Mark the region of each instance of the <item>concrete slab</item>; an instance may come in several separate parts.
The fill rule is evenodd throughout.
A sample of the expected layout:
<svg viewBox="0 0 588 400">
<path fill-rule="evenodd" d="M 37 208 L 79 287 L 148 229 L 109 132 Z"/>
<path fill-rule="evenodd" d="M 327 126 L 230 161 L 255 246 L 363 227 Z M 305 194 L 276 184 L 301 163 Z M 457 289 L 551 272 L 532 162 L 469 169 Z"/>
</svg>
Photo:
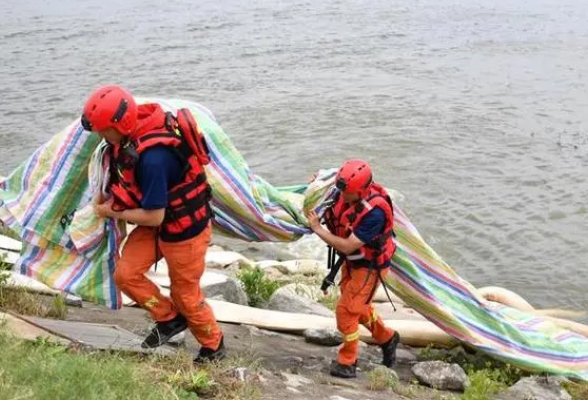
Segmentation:
<svg viewBox="0 0 588 400">
<path fill-rule="evenodd" d="M 115 325 L 88 323 L 58 320 L 47 319 L 35 317 L 23 316 L 21 318 L 30 323 L 55 335 L 69 340 L 74 343 L 88 348 L 103 350 L 126 351 L 141 353 L 148 353 L 164 355 L 172 355 L 176 353 L 176 350 L 168 346 L 164 346 L 154 349 L 144 349 L 139 346 L 144 338 Z"/>
<path fill-rule="evenodd" d="M 5 326 L 5 328 L 8 332 L 16 337 L 28 340 L 35 340 L 40 337 L 45 338 L 55 343 L 66 345 L 72 344 L 70 340 L 54 335 L 49 332 L 23 320 L 8 314 L 0 312 L 0 324 Z"/>
</svg>

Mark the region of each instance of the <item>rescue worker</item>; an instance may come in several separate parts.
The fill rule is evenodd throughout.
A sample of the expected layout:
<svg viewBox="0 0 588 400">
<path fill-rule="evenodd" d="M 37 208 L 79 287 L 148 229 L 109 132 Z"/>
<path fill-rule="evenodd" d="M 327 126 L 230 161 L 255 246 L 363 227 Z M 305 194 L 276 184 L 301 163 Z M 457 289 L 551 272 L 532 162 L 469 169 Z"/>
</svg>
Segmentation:
<svg viewBox="0 0 588 400">
<path fill-rule="evenodd" d="M 394 365 L 396 358 L 396 349 L 400 338 L 398 333 L 384 325 L 383 321 L 377 314 L 372 303 L 373 296 L 378 286 L 389 271 L 390 260 L 396 248 L 393 236 L 393 209 L 391 199 L 383 187 L 373 181 L 370 167 L 366 162 L 359 160 L 348 160 L 338 171 L 335 183 L 339 193 L 332 206 L 325 211 L 324 219 L 328 230 L 322 227 L 317 214 L 313 211 L 308 214 L 310 228 L 342 257 L 342 275 L 340 283 L 341 293 L 336 309 L 337 326 L 344 339 L 336 360 L 331 364 L 330 375 L 343 378 L 352 378 L 356 376 L 356 368 L 359 349 L 359 324 L 364 325 L 370 332 L 383 351 L 383 364 L 389 368 Z M 331 282 L 327 277 L 322 288 L 325 292 Z"/>
<path fill-rule="evenodd" d="M 203 166 L 209 162 L 208 151 L 201 132 L 188 109 L 179 110 L 176 115 L 166 112 L 157 104 L 137 105 L 130 92 L 119 86 L 104 86 L 91 94 L 84 106 L 81 124 L 85 130 L 97 133 L 110 144 L 110 178 L 107 199 L 100 195 L 93 201 L 96 215 L 122 220 L 138 226 L 130 233 L 114 272 L 114 279 L 119 289 L 149 312 L 156 325 L 141 345 L 146 349 L 161 346 L 174 336 L 188 328 L 202 346 L 194 362 L 198 363 L 222 359 L 226 354 L 222 333 L 211 308 L 206 302 L 200 287 L 200 280 L 205 268 L 205 255 L 211 239 L 211 223 L 212 213 L 209 203 L 211 194 Z M 162 256 L 167 262 L 171 284 L 171 299 L 161 294 L 157 286 L 144 275 Z"/>
</svg>

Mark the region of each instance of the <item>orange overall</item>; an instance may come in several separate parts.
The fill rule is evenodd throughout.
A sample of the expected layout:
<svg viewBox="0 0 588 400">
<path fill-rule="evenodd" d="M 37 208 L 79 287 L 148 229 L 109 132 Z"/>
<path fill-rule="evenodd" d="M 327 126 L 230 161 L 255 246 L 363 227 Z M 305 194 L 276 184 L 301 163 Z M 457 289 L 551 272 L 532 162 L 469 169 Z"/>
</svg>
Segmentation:
<svg viewBox="0 0 588 400">
<path fill-rule="evenodd" d="M 162 295 L 157 286 L 144 275 L 156 261 L 156 233 L 154 228 L 144 227 L 137 227 L 129 236 L 115 270 L 114 277 L 117 285 L 125 294 L 150 312 L 152 319 L 158 322 L 168 321 L 176 317 L 179 312 L 186 317 L 191 331 L 201 345 L 208 348 L 217 349 L 220 343 L 222 335 L 211 308 L 206 302 L 200 287 L 200 280 L 205 270 L 205 255 L 211 239 L 211 227 L 209 223 L 207 228 L 194 238 L 179 242 L 167 242 L 158 240 L 159 254 L 165 258 L 168 266 L 171 284 L 171 299 Z"/>
<path fill-rule="evenodd" d="M 382 320 L 377 314 L 370 298 L 374 290 L 374 285 L 379 285 L 378 271 L 367 268 L 349 268 L 347 262 L 342 266 L 341 295 L 336 308 L 336 317 L 338 330 L 343 334 L 343 344 L 338 353 L 338 363 L 344 365 L 352 365 L 356 362 L 359 351 L 359 324 L 364 325 L 371 333 L 377 344 L 384 344 L 392 338 L 394 331 L 384 325 Z M 390 268 L 385 268 L 379 271 L 383 278 L 388 272 Z"/>
</svg>

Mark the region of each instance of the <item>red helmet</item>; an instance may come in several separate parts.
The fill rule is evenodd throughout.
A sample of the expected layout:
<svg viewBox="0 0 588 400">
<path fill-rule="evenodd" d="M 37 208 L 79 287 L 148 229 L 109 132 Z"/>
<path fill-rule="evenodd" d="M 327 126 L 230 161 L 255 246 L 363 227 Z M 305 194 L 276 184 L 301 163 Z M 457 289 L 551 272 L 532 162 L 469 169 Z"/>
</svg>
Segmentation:
<svg viewBox="0 0 588 400">
<path fill-rule="evenodd" d="M 135 130 L 138 119 L 138 109 L 135 101 L 130 92 L 120 86 L 112 85 L 104 86 L 93 92 L 85 103 L 81 123 L 85 130 L 96 132 L 109 128 L 113 128 L 123 135 L 129 135 Z"/>
<path fill-rule="evenodd" d="M 336 187 L 343 192 L 348 193 L 360 193 L 367 188 L 372 182 L 372 174 L 370 166 L 364 161 L 354 159 L 346 161 L 339 170 L 336 177 Z"/>
</svg>

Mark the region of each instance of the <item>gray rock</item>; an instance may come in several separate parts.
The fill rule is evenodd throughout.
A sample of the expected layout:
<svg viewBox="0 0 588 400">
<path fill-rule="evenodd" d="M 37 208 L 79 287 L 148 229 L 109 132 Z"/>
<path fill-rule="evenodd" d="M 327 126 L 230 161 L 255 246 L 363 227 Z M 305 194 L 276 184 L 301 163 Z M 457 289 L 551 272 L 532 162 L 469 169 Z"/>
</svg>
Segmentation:
<svg viewBox="0 0 588 400">
<path fill-rule="evenodd" d="M 426 362 L 421 362 L 416 364 L 412 367 L 412 371 L 420 382 L 425 385 L 441 390 L 456 390 L 463 391 L 469 384 L 469 380 L 463 369 L 458 364 L 450 364 L 440 361 L 430 361 Z"/>
<path fill-rule="evenodd" d="M 300 296 L 293 293 L 288 290 L 282 290 L 280 287 L 273 295 L 266 306 L 267 309 L 286 312 L 307 314 L 311 314 L 329 317 L 334 317 L 334 313 L 324 306 L 317 302 Z"/>
<path fill-rule="evenodd" d="M 342 342 L 342 335 L 338 330 L 334 329 L 306 329 L 303 334 L 304 337 L 307 342 L 321 345 L 326 346 L 339 346 Z"/>
<path fill-rule="evenodd" d="M 295 388 L 303 386 L 310 386 L 314 385 L 314 381 L 308 378 L 298 375 L 287 373 L 285 372 L 281 372 L 282 378 L 283 376 L 286 380 L 286 386 Z"/>
<path fill-rule="evenodd" d="M 73 295 L 69 293 L 65 293 L 65 297 L 64 298 L 66 305 L 70 306 L 79 307 L 83 307 L 83 301 L 80 297 Z"/>
<path fill-rule="evenodd" d="M 332 395 L 334 396 L 329 397 L 329 400 L 350 400 L 350 399 L 340 396 L 336 395 Z"/>
<path fill-rule="evenodd" d="M 293 341 L 297 340 L 297 337 L 292 335 L 286 334 L 281 333 L 263 329 L 261 329 L 251 325 L 252 326 L 247 326 L 247 328 L 251 334 L 251 335 L 256 336 L 278 337 L 286 340 Z"/>
<path fill-rule="evenodd" d="M 304 361 L 302 357 L 292 356 L 288 356 L 286 359 L 287 362 L 294 365 L 299 366 L 303 365 L 304 363 Z"/>
<path fill-rule="evenodd" d="M 208 299 L 213 300 L 228 302 L 222 294 L 218 294 L 220 295 L 211 296 L 213 297 L 208 297 Z"/>
<path fill-rule="evenodd" d="M 223 280 L 217 279 L 210 284 L 202 283 L 202 290 L 206 297 L 211 298 L 218 296 L 222 296 L 223 299 L 228 302 L 247 306 L 248 302 L 247 296 L 239 281 L 231 277 L 227 276 L 222 279 Z"/>
<path fill-rule="evenodd" d="M 561 383 L 566 380 L 558 377 L 539 377 L 535 376 L 521 379 L 514 385 L 508 389 L 506 393 L 500 395 L 495 399 L 514 400 L 570 400 L 573 398 L 565 389 L 561 387 Z"/>
<path fill-rule="evenodd" d="M 289 292 L 296 295 L 309 299 L 313 301 L 317 301 L 324 297 L 324 296 L 320 289 L 317 285 L 309 285 L 302 283 L 292 283 L 284 286 L 281 289 Z"/>
<path fill-rule="evenodd" d="M 228 371 L 229 375 L 241 382 L 245 382 L 249 374 L 249 372 L 247 368 L 243 367 L 238 367 Z"/>
<path fill-rule="evenodd" d="M 240 254 L 236 252 L 230 251 L 208 251 L 206 254 L 206 269 L 223 269 L 231 264 L 238 263 L 241 267 L 254 265 L 254 263 Z"/>
</svg>

